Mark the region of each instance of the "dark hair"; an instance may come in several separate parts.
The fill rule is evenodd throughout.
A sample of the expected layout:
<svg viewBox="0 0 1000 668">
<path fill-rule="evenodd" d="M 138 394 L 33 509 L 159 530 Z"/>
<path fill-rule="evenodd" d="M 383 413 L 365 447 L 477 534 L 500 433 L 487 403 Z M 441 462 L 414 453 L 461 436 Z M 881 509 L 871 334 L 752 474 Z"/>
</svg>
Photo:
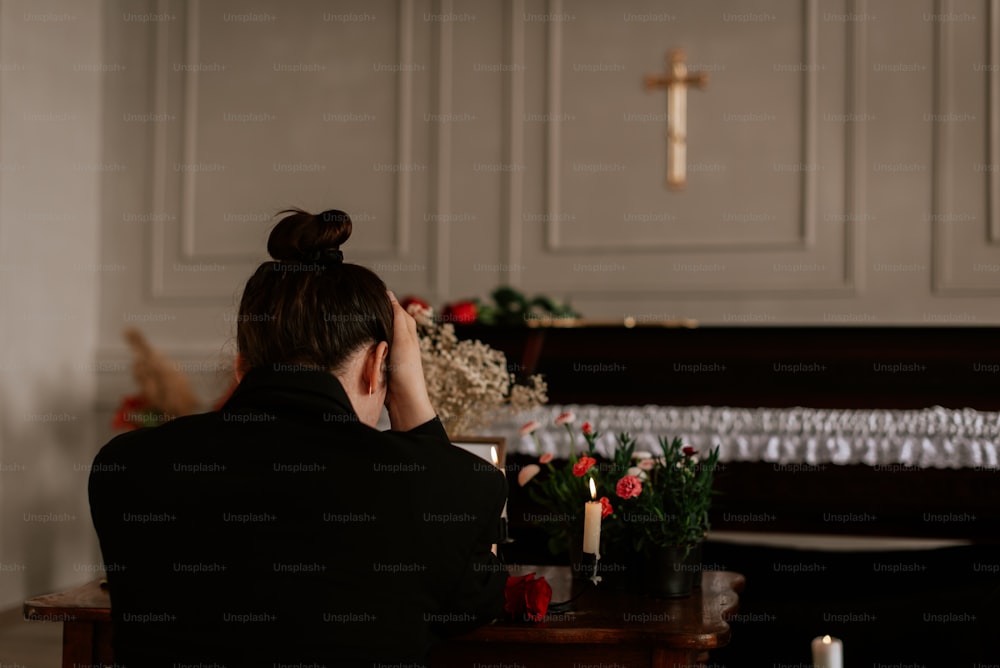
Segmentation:
<svg viewBox="0 0 1000 668">
<path fill-rule="evenodd" d="M 365 346 L 382 341 L 392 344 L 393 313 L 384 282 L 372 271 L 362 266 L 343 262 L 340 248 L 353 232 L 349 214 L 338 210 L 329 210 L 317 215 L 297 209 L 288 209 L 277 214 L 290 214 L 281 219 L 270 233 L 266 249 L 274 261 L 263 262 L 246 284 L 240 305 L 237 327 L 237 346 L 244 359 L 244 371 L 260 367 L 291 366 L 338 371 L 351 354 Z"/>
</svg>

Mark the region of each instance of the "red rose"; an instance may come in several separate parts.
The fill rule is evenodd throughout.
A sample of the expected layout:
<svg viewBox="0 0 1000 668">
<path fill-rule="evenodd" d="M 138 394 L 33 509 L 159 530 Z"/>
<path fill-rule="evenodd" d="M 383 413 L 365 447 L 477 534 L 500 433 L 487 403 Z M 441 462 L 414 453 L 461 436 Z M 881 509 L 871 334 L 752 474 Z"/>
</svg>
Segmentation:
<svg viewBox="0 0 1000 668">
<path fill-rule="evenodd" d="M 573 474 L 577 477 L 581 477 L 586 474 L 587 471 L 596 464 L 596 459 L 584 456 L 579 459 L 579 461 L 573 465 Z"/>
<path fill-rule="evenodd" d="M 642 492 L 642 484 L 638 477 L 630 475 L 626 475 L 617 482 L 616 489 L 616 494 L 623 499 L 627 499 L 639 496 Z"/>
<path fill-rule="evenodd" d="M 505 587 L 505 600 L 504 611 L 513 616 L 518 616 L 523 612 L 524 608 L 525 592 L 527 588 L 527 582 L 534 579 L 534 572 L 523 576 L 508 578 Z"/>
<path fill-rule="evenodd" d="M 147 398 L 141 395 L 134 395 L 123 398 L 122 402 L 117 412 L 113 417 L 112 426 L 116 429 L 135 429 L 145 426 L 140 422 L 135 421 L 137 414 L 147 410 L 151 407 Z"/>
<path fill-rule="evenodd" d="M 584 422 L 581 428 L 584 435 L 593 435 L 593 428 L 590 422 Z"/>
<path fill-rule="evenodd" d="M 471 324 L 476 322 L 478 314 L 476 304 L 468 300 L 464 302 L 459 302 L 445 306 L 441 317 L 442 321 L 463 324 Z"/>
<path fill-rule="evenodd" d="M 531 621 L 542 621 L 546 613 L 551 599 L 552 591 L 551 587 L 544 577 L 535 580 L 535 573 L 530 573 L 523 576 L 509 578 L 505 586 L 505 600 L 504 611 L 516 619 L 526 617 Z"/>
<path fill-rule="evenodd" d="M 690 457 L 697 454 L 697 450 L 690 446 L 683 446 L 682 451 L 685 457 Z"/>
<path fill-rule="evenodd" d="M 543 577 L 536 580 L 531 580 L 527 582 L 524 594 L 525 614 L 530 621 L 539 622 L 544 620 L 552 595 L 552 589 L 548 582 Z"/>
<path fill-rule="evenodd" d="M 602 519 L 603 519 L 613 514 L 614 510 L 607 496 L 603 496 L 605 497 L 601 497 L 600 502 L 602 506 L 601 515 Z"/>
<path fill-rule="evenodd" d="M 422 309 L 431 309 L 430 305 L 422 299 L 414 296 L 405 296 L 400 302 L 400 306 L 409 313 L 409 308 L 411 305 L 415 305 Z"/>
</svg>

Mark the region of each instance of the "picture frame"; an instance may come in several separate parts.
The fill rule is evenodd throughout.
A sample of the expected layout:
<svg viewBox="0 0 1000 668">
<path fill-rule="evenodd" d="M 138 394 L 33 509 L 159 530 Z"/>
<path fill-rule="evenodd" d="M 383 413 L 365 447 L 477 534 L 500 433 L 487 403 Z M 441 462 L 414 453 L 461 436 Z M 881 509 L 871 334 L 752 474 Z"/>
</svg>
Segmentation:
<svg viewBox="0 0 1000 668">
<path fill-rule="evenodd" d="M 505 467 L 506 459 L 506 439 L 503 437 L 459 437 L 452 440 L 452 444 L 478 456 L 488 462 L 493 463 L 491 448 L 496 448 L 497 456 L 498 460 L 495 464 L 502 469 Z"/>
</svg>

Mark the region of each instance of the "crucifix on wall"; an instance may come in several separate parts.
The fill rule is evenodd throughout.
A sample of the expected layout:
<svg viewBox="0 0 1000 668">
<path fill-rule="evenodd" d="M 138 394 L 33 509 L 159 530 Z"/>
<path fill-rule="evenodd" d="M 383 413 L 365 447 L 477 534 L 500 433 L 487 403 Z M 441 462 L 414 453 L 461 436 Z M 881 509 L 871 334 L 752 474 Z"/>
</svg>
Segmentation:
<svg viewBox="0 0 1000 668">
<path fill-rule="evenodd" d="M 687 57 L 682 49 L 672 49 L 667 56 L 667 70 L 665 75 L 646 75 L 644 82 L 646 90 L 667 89 L 667 187 L 674 190 L 683 189 L 686 182 L 686 111 L 687 99 L 686 94 L 688 86 L 703 88 L 708 84 L 708 74 L 699 72 L 689 75 L 685 62 Z"/>
</svg>

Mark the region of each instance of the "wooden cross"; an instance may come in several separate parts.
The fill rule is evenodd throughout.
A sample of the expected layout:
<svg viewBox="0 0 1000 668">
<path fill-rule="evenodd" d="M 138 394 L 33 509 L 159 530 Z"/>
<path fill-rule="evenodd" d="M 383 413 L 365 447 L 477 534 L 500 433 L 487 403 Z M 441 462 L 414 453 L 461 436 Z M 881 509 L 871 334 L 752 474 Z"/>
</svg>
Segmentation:
<svg viewBox="0 0 1000 668">
<path fill-rule="evenodd" d="M 667 175 L 666 184 L 668 188 L 676 190 L 683 189 L 686 182 L 686 93 L 688 85 L 703 89 L 708 84 L 708 74 L 699 72 L 689 76 L 685 62 L 686 56 L 682 49 L 673 49 L 667 53 L 667 75 L 647 75 L 644 80 L 646 90 L 666 89 L 668 101 L 667 118 Z"/>
</svg>

